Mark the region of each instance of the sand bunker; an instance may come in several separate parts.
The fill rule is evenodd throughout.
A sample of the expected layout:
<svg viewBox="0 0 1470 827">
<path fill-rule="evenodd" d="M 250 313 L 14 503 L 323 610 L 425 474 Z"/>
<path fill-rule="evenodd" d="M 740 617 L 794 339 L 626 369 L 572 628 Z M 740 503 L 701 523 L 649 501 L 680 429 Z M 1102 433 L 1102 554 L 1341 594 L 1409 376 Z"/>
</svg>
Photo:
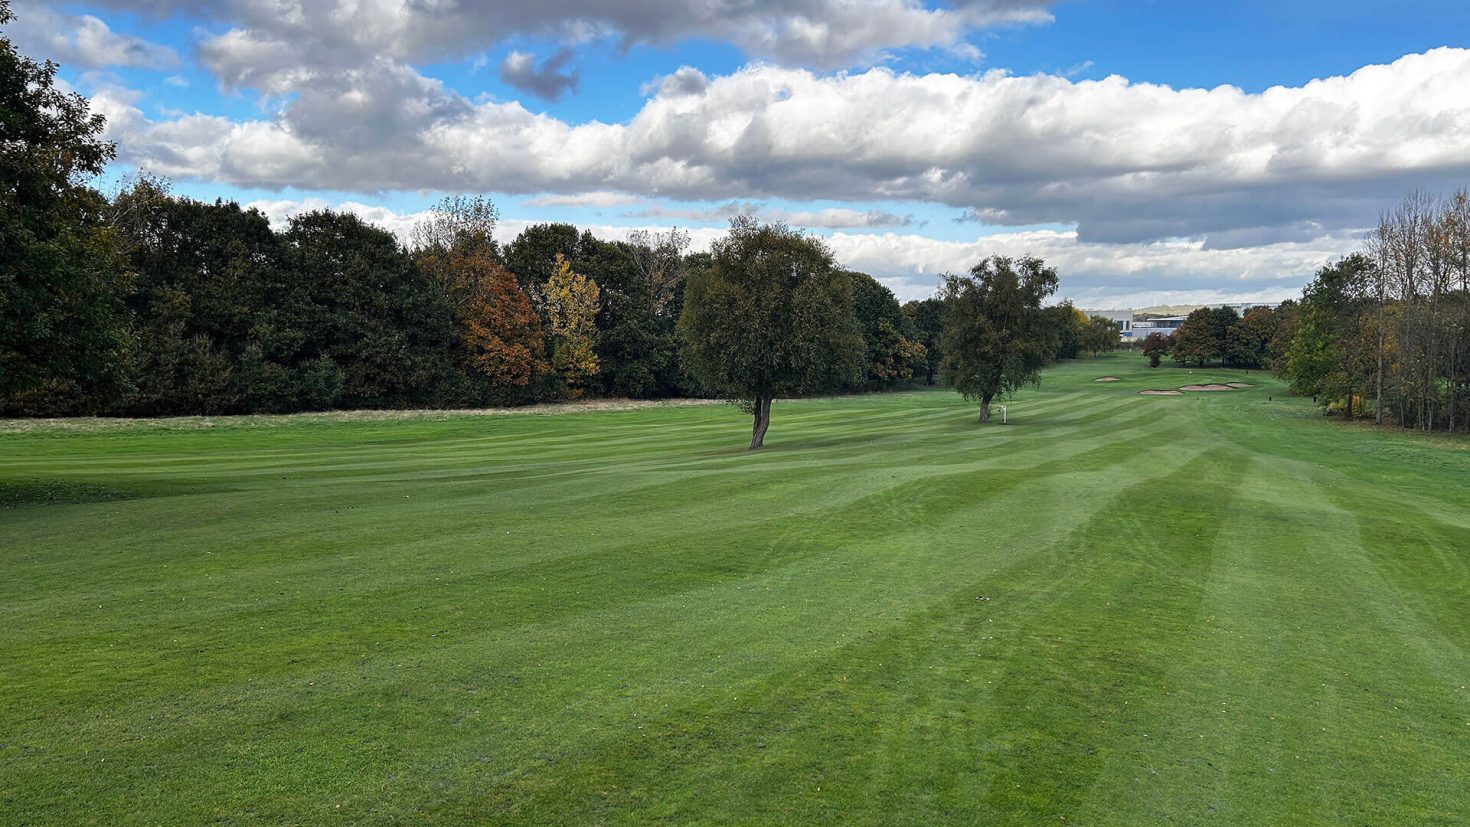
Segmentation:
<svg viewBox="0 0 1470 827">
<path fill-rule="evenodd" d="M 1110 376 L 1105 376 L 1093 380 L 1096 382 L 1114 382 L 1121 381 L 1120 377 Z"/>
<path fill-rule="evenodd" d="M 1180 387 L 1180 391 L 1230 391 L 1238 389 L 1226 384 L 1193 384 Z"/>
<path fill-rule="evenodd" d="M 1250 388 L 1255 386 L 1249 383 L 1239 382 L 1231 382 L 1227 384 L 1232 388 L 1239 389 Z"/>
<path fill-rule="evenodd" d="M 1144 395 L 1169 396 L 1179 396 L 1183 395 L 1182 391 L 1176 390 L 1169 390 L 1147 389 L 1139 391 L 1139 394 Z"/>
</svg>

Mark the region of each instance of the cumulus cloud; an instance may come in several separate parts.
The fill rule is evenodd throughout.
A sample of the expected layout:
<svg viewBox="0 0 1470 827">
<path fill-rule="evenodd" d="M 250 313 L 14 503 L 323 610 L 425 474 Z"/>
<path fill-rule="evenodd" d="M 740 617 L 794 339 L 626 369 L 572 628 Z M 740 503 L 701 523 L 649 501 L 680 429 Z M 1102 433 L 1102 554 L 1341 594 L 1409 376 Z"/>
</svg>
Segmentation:
<svg viewBox="0 0 1470 827">
<path fill-rule="evenodd" d="M 1324 263 L 1361 248 L 1362 230 L 1320 236 L 1309 241 L 1281 241 L 1251 248 L 1211 249 L 1201 241 L 1175 240 L 1144 243 L 1110 244 L 1081 241 L 1073 231 L 1030 231 L 994 233 L 968 241 L 944 240 L 911 233 L 834 232 L 824 237 L 841 266 L 871 273 L 904 300 L 933 296 L 941 273 L 963 271 L 989 255 L 1039 255 L 1058 268 L 1063 281 L 1059 298 L 1069 298 L 1081 307 L 1136 307 L 1228 301 L 1277 301 L 1298 296 L 1303 283 Z M 253 202 L 246 206 L 258 208 L 280 228 L 295 214 L 329 207 L 354 214 L 391 231 L 407 243 L 414 225 L 428 213 L 402 213 L 353 201 L 331 205 L 319 198 Z M 583 227 L 604 240 L 625 240 L 637 228 L 664 232 L 670 224 L 631 227 L 594 224 Z M 719 227 L 690 228 L 691 252 L 703 252 L 726 231 Z M 511 217 L 498 223 L 498 237 L 507 242 L 536 221 Z"/>
<path fill-rule="evenodd" d="M 794 210 L 771 208 L 759 203 L 731 201 L 711 207 L 683 207 L 658 205 L 627 213 L 630 218 L 662 218 L 701 222 L 723 222 L 737 215 L 748 214 L 768 222 L 781 222 L 800 228 L 825 229 L 893 227 L 909 226 L 916 223 L 913 216 L 878 210 L 860 210 L 842 207 L 825 208 L 818 210 Z"/>
<path fill-rule="evenodd" d="M 542 195 L 527 199 L 524 203 L 529 206 L 562 207 L 587 207 L 602 208 L 637 204 L 643 201 L 640 197 L 622 193 L 597 191 L 569 195 Z"/>
<path fill-rule="evenodd" d="M 820 210 L 775 211 L 774 217 L 789 224 L 800 227 L 837 229 L 842 228 L 906 227 L 916 223 L 913 215 L 904 215 L 878 210 L 858 210 L 846 208 L 828 208 Z"/>
<path fill-rule="evenodd" d="M 1037 255 L 1058 268 L 1063 281 L 1060 296 L 1087 307 L 1123 307 L 1222 300 L 1279 300 L 1299 295 L 1302 284 L 1324 263 L 1361 248 L 1362 231 L 1352 230 L 1304 241 L 1283 242 L 1227 250 L 1211 249 L 1201 240 L 1178 239 L 1130 243 L 1100 243 L 1081 240 L 1075 232 L 1043 230 L 989 234 L 970 241 L 951 241 L 911 234 L 883 233 L 835 233 L 827 240 L 844 265 L 876 274 L 902 297 L 921 298 L 933 293 L 936 273 L 962 271 L 988 255 Z"/>
<path fill-rule="evenodd" d="M 135 36 L 115 32 L 102 20 L 90 14 L 75 15 L 63 13 L 43 6 L 26 4 L 16 10 L 17 19 L 7 26 L 6 33 L 24 53 L 46 57 L 67 66 L 91 69 L 119 68 L 172 69 L 180 64 L 179 56 L 172 48 Z"/>
<path fill-rule="evenodd" d="M 641 86 L 640 93 L 646 96 L 656 93 L 663 97 L 675 97 L 701 94 L 708 88 L 708 77 L 695 67 L 683 66 L 671 74 L 657 77 Z"/>
<path fill-rule="evenodd" d="M 607 191 L 693 201 L 740 199 L 923 201 L 963 208 L 990 225 L 1074 225 L 1082 241 L 1128 242 L 1180 237 L 1214 237 L 1211 247 L 1228 247 L 1279 228 L 1298 228 L 1296 238 L 1366 224 L 1381 205 L 1415 186 L 1444 187 L 1470 175 L 1470 49 L 1441 48 L 1296 87 L 1275 87 L 1254 95 L 1228 85 L 1206 90 L 1131 83 L 1122 77 L 1077 81 L 1058 76 L 904 74 L 881 68 L 831 75 L 759 64 L 710 80 L 696 92 L 664 86 L 624 123 L 571 123 L 527 110 L 516 102 L 471 102 L 387 58 L 323 93 L 299 92 L 273 119 L 239 122 L 199 115 L 152 123 L 122 100 L 103 94 L 100 104 L 127 159 L 165 174 L 268 188 L 291 186 L 342 191 L 431 190 L 564 194 Z"/>
<path fill-rule="evenodd" d="M 241 205 L 248 209 L 256 209 L 266 216 L 276 229 L 284 229 L 294 217 L 307 213 L 330 209 L 337 212 L 354 214 L 366 221 L 391 232 L 406 244 L 410 242 L 414 226 L 431 216 L 428 211 L 400 213 L 386 207 L 351 201 L 332 204 L 318 197 L 296 200 L 291 199 L 257 200 Z"/>
<path fill-rule="evenodd" d="M 517 51 L 511 52 L 499 66 L 500 79 L 511 86 L 549 101 L 555 101 L 564 94 L 575 91 L 579 82 L 579 74 L 576 70 L 566 71 L 567 67 L 576 55 L 572 49 L 564 47 L 538 65 L 533 54 Z"/>
<path fill-rule="evenodd" d="M 179 14 L 203 17 L 231 27 L 213 47 L 249 49 L 279 70 L 291 65 L 331 62 L 344 66 L 380 57 L 403 62 L 433 62 L 479 53 L 487 46 L 517 35 L 553 37 L 570 43 L 608 37 L 623 44 L 668 43 L 691 38 L 708 38 L 732 43 L 752 57 L 785 63 L 834 68 L 863 64 L 887 50 L 909 48 L 964 49 L 966 36 L 989 26 L 1049 22 L 1051 0 L 963 0 L 951 4 L 919 0 L 745 0 L 737 4 L 721 0 L 560 0 L 556 2 L 410 2 L 406 0 L 320 0 L 284 3 L 279 0 L 102 0 L 103 5 L 161 16 Z"/>
</svg>

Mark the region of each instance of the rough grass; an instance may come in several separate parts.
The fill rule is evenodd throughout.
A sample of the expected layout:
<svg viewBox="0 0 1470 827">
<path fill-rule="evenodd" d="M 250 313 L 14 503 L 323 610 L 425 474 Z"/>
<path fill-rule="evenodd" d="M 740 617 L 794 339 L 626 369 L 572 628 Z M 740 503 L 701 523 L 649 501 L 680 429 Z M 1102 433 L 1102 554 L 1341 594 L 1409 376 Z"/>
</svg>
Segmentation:
<svg viewBox="0 0 1470 827">
<path fill-rule="evenodd" d="M 777 404 L 766 451 L 746 453 L 748 418 L 723 405 L 514 417 L 302 418 L 267 427 L 223 418 L 208 429 L 39 430 L 0 437 L 0 482 L 26 502 L 0 514 L 0 824 L 461 823 L 1456 824 L 1470 807 L 1470 521 L 1463 442 L 1365 430 L 1321 418 L 1258 373 L 1146 368 L 1138 355 L 1057 367 L 1009 406 L 1011 426 L 975 426 L 975 410 L 943 390 Z M 1257 388 L 1152 399 L 1143 387 L 1246 380 Z M 1121 381 L 1096 384 L 1102 366 Z"/>
</svg>

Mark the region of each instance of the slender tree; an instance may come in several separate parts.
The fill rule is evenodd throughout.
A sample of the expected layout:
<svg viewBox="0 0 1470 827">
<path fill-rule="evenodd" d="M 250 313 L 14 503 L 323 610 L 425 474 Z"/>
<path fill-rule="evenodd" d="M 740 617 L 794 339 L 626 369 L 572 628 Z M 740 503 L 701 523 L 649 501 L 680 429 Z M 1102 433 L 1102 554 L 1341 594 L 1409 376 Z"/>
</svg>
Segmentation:
<svg viewBox="0 0 1470 827">
<path fill-rule="evenodd" d="M 591 378 L 597 374 L 599 365 L 595 350 L 596 334 L 596 318 L 600 301 L 600 289 L 594 280 L 573 271 L 570 262 L 558 253 L 554 259 L 554 269 L 546 284 L 538 293 L 538 299 L 544 309 L 551 341 L 551 366 L 575 397 L 584 393 Z"/>
<path fill-rule="evenodd" d="M 633 261 L 643 279 L 649 312 L 656 318 L 671 318 L 677 316 L 676 299 L 682 289 L 687 274 L 684 254 L 690 243 L 689 233 L 675 228 L 666 232 L 654 232 L 639 230 L 630 233 L 628 240 Z"/>
<path fill-rule="evenodd" d="M 865 346 L 854 316 L 851 279 L 834 268 L 832 253 L 820 240 L 801 234 L 780 223 L 763 225 L 748 215 L 732 219 L 730 232 L 713 246 L 709 267 L 690 272 L 679 329 L 685 366 L 708 394 L 737 403 L 754 418 L 750 448 L 761 448 L 770 422 L 772 402 L 778 396 L 818 393 L 837 389 L 860 377 Z"/>
</svg>

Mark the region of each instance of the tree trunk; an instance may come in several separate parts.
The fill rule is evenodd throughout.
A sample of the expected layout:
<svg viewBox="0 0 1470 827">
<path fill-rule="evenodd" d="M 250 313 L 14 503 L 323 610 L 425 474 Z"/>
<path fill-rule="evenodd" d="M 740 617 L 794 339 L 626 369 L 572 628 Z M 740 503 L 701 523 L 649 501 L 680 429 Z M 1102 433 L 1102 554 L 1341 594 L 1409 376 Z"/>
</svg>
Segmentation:
<svg viewBox="0 0 1470 827">
<path fill-rule="evenodd" d="M 1351 421 L 1354 417 L 1354 390 L 1350 385 L 1347 390 L 1346 409 L 1346 418 Z"/>
<path fill-rule="evenodd" d="M 759 397 L 755 400 L 754 411 L 754 424 L 750 449 L 754 450 L 763 447 L 764 438 L 769 426 L 772 401 L 770 397 Z"/>
<path fill-rule="evenodd" d="M 1377 362 L 1375 408 L 1375 425 L 1381 427 L 1383 423 L 1384 357 L 1385 334 L 1384 329 L 1384 293 L 1383 282 L 1384 276 L 1380 269 L 1378 276 L 1379 282 L 1377 337 Z"/>
<path fill-rule="evenodd" d="M 979 423 L 989 423 L 991 418 L 990 407 L 993 397 L 992 395 L 986 395 L 982 397 L 980 404 L 980 410 Z"/>
</svg>

